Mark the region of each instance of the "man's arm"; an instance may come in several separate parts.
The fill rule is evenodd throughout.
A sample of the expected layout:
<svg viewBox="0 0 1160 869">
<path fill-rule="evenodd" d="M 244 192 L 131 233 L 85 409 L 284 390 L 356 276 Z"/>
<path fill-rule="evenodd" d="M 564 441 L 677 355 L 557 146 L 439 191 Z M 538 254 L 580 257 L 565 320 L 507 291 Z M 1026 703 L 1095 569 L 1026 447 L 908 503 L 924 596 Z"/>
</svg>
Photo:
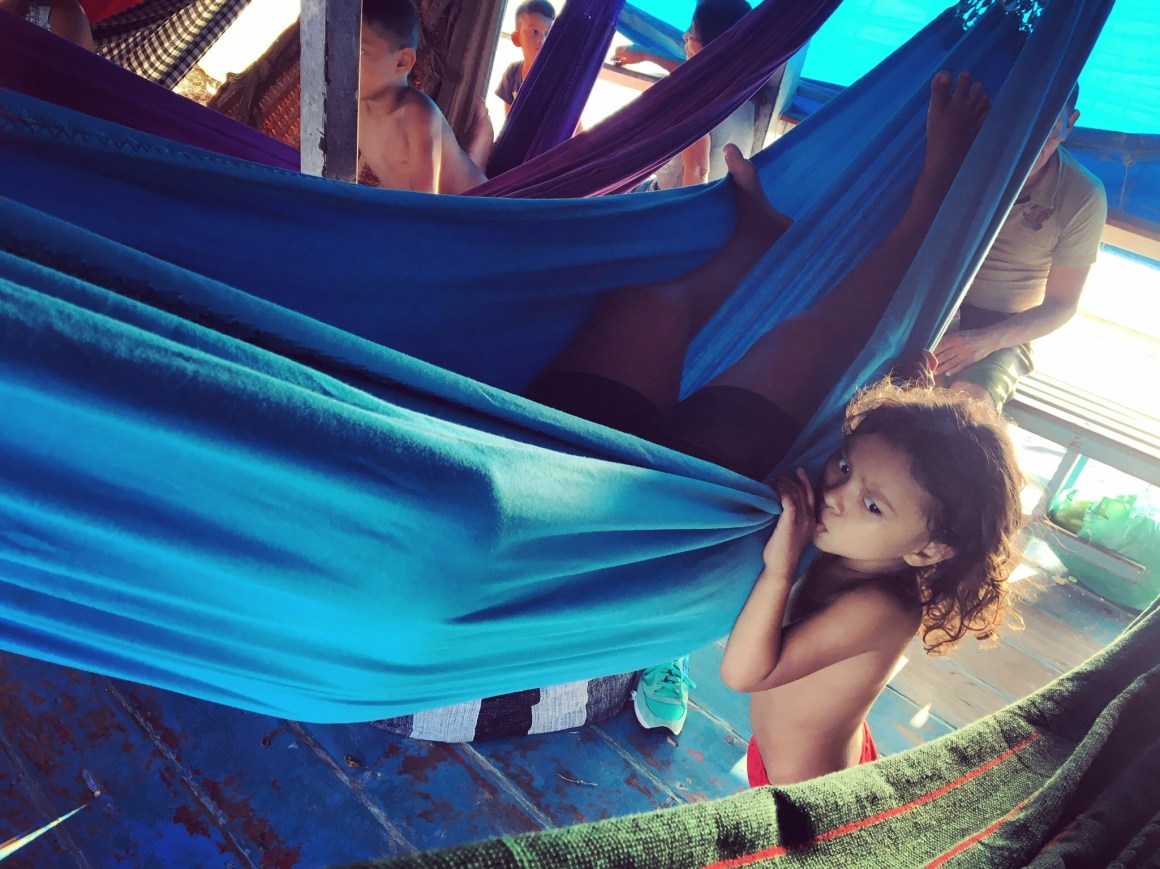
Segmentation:
<svg viewBox="0 0 1160 869">
<path fill-rule="evenodd" d="M 711 141 L 709 135 L 705 135 L 681 152 L 683 170 L 681 186 L 692 186 L 702 184 L 707 181 L 710 168 Z"/>
<path fill-rule="evenodd" d="M 622 65 L 630 65 L 645 62 L 651 62 L 663 68 L 669 72 L 674 72 L 684 61 L 670 57 L 657 55 L 634 46 L 618 46 L 614 51 L 611 61 L 615 64 Z"/>
<path fill-rule="evenodd" d="M 944 336 L 935 351 L 938 361 L 938 374 L 953 377 L 967 367 L 995 351 L 1028 342 L 1052 333 L 1065 324 L 1074 316 L 1091 266 L 1077 267 L 1052 266 L 1047 279 L 1044 299 L 1041 304 L 986 328 L 951 332 Z"/>
</svg>

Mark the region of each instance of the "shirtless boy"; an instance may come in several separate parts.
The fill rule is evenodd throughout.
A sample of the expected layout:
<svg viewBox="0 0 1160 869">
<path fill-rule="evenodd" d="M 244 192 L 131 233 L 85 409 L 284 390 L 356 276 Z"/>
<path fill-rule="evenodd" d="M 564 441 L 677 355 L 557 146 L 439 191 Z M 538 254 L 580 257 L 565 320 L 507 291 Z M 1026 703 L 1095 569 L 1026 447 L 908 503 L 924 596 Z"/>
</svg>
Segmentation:
<svg viewBox="0 0 1160 869">
<path fill-rule="evenodd" d="M 487 180 L 483 172 L 460 146 L 451 128 L 434 102 L 409 84 L 408 77 L 415 64 L 419 35 L 418 15 L 411 0 L 364 0 L 361 42 L 359 129 L 360 179 L 369 169 L 381 187 L 422 192 L 459 194 Z"/>
</svg>

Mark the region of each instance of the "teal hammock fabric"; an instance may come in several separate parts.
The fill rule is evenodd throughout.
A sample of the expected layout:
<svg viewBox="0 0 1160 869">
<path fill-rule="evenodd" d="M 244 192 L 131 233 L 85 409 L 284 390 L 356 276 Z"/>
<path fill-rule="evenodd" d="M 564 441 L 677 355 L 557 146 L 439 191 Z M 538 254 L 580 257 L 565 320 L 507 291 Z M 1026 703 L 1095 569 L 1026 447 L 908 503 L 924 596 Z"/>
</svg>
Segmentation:
<svg viewBox="0 0 1160 869">
<path fill-rule="evenodd" d="M 729 185 L 627 197 L 549 201 L 448 198 L 354 187 L 198 151 L 0 90 L 0 402 L 0 648 L 251 709 L 317 722 L 369 720 L 516 690 L 633 669 L 696 647 L 724 634 L 749 590 L 776 505 L 768 488 L 683 455 L 527 402 L 516 395 L 577 328 L 603 290 L 680 273 L 724 241 L 732 224 Z M 831 393 L 784 465 L 816 466 L 836 444 L 838 414 L 856 385 L 932 340 L 1021 182 L 1110 6 L 1107 0 L 1051 4 L 1029 38 L 997 6 L 968 30 L 949 12 L 758 159 L 764 184 L 797 222 L 707 327 L 688 354 L 687 387 L 706 381 L 774 321 L 806 308 L 867 252 L 901 210 L 918 168 L 930 76 L 941 67 L 973 69 L 994 96 L 994 109 L 909 274 L 870 343 Z"/>
</svg>

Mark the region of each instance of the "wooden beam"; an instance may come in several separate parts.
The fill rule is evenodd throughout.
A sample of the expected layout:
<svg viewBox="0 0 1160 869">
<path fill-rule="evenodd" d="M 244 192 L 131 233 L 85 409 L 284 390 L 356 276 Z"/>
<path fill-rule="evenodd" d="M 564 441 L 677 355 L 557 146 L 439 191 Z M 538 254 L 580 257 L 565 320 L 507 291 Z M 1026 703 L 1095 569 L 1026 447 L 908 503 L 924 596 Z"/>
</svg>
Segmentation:
<svg viewBox="0 0 1160 869">
<path fill-rule="evenodd" d="M 1105 226 L 1101 239 L 1104 243 L 1156 260 L 1160 260 L 1160 237 L 1156 237 L 1139 227 L 1134 227 L 1126 223 L 1121 223 L 1110 216 L 1108 222 Z"/>
<path fill-rule="evenodd" d="M 449 122 L 461 143 L 470 135 L 476 100 L 483 96 L 494 57 L 505 3 L 501 0 L 420 0 L 417 4 L 424 30 L 420 63 L 413 74 L 414 84 L 434 100 Z"/>
<path fill-rule="evenodd" d="M 302 0 L 300 21 L 301 55 L 301 164 L 302 172 L 354 183 L 357 173 L 358 96 L 361 16 L 362 0 Z"/>
</svg>

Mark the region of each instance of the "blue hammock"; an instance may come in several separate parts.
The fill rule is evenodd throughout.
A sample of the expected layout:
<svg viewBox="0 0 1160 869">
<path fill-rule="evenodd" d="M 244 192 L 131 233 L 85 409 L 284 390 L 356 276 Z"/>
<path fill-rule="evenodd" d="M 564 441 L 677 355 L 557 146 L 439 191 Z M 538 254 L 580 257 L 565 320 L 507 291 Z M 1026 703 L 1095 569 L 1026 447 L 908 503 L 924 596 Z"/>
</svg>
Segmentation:
<svg viewBox="0 0 1160 869">
<path fill-rule="evenodd" d="M 0 96 L 0 402 L 0 528 L 0 648 L 263 712 L 314 721 L 362 721 L 535 686 L 635 669 L 725 634 L 752 584 L 776 506 L 767 487 L 708 464 L 523 400 L 516 395 L 579 325 L 603 290 L 680 273 L 724 241 L 732 223 L 729 186 L 572 202 L 458 199 L 359 188 L 249 164 L 160 140 L 7 92 Z M 905 281 L 868 346 L 830 395 L 785 464 L 815 467 L 835 445 L 839 412 L 856 385 L 932 340 L 1013 198 L 1111 4 L 1105 0 L 1051 4 L 1029 38 L 997 6 L 967 31 L 950 11 L 758 159 L 763 182 L 797 223 L 706 328 L 688 355 L 687 387 L 694 388 L 730 362 L 771 324 L 808 306 L 867 252 L 901 211 L 919 166 L 929 79 L 938 68 L 972 69 L 994 96 L 994 110 Z"/>
</svg>

